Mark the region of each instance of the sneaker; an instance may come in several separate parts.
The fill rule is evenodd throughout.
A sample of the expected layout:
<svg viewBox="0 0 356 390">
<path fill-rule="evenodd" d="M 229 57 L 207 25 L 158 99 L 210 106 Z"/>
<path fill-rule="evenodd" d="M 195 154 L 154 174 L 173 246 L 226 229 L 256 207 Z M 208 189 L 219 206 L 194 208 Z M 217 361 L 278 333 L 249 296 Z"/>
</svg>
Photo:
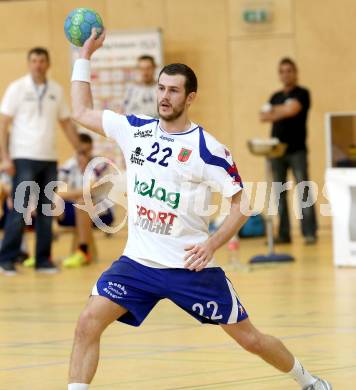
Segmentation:
<svg viewBox="0 0 356 390">
<path fill-rule="evenodd" d="M 303 388 L 303 390 L 332 390 L 332 385 L 328 382 L 325 380 L 316 377 L 314 378 L 318 380 L 313 384 Z"/>
<path fill-rule="evenodd" d="M 90 263 L 90 256 L 86 254 L 82 251 L 78 249 L 78 250 L 71 255 L 64 259 L 62 265 L 66 268 L 78 268 L 85 265 L 89 265 Z"/>
<path fill-rule="evenodd" d="M 35 266 L 35 257 L 33 256 L 31 257 L 30 257 L 25 260 L 24 259 L 23 265 L 24 267 L 29 268 L 34 268 Z"/>
<path fill-rule="evenodd" d="M 53 274 L 58 272 L 59 271 L 57 267 L 49 260 L 48 260 L 38 265 L 36 265 L 35 270 L 39 273 Z"/>
<path fill-rule="evenodd" d="M 13 276 L 17 274 L 17 273 L 14 262 L 10 261 L 6 261 L 8 262 L 4 262 L 0 263 L 0 272 L 8 276 Z"/>
<path fill-rule="evenodd" d="M 29 254 L 27 252 L 21 251 L 17 257 L 16 256 L 15 263 L 22 264 L 23 264 L 25 260 L 29 258 Z"/>
<path fill-rule="evenodd" d="M 312 235 L 308 236 L 305 236 L 304 241 L 305 245 L 312 245 L 316 243 L 317 241 L 317 237 Z"/>
</svg>

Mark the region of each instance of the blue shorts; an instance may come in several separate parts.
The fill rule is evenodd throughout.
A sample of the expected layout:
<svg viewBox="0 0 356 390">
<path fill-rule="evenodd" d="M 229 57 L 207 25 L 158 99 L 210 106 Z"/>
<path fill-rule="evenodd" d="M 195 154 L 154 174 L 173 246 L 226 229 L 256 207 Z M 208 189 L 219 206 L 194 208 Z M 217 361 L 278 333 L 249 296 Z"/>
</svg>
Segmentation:
<svg viewBox="0 0 356 390">
<path fill-rule="evenodd" d="M 75 210 L 73 202 L 65 201 L 65 208 L 63 218 L 59 219 L 58 220 L 58 224 L 61 226 L 72 227 L 76 226 Z M 101 215 L 97 218 L 100 218 L 103 223 L 109 226 L 112 224 L 113 220 L 113 213 L 109 210 L 104 214 Z"/>
<path fill-rule="evenodd" d="M 218 324 L 230 324 L 240 322 L 248 317 L 247 313 L 240 301 L 230 281 L 220 267 L 207 268 L 199 272 L 176 268 L 170 269 L 162 269 L 147 267 L 123 255 L 119 260 L 115 261 L 108 270 L 101 275 L 93 289 L 92 295 L 99 295 L 107 298 L 129 311 L 117 320 L 133 326 L 139 326 L 158 302 L 165 298 L 169 299 L 199 321 L 203 323 Z"/>
</svg>

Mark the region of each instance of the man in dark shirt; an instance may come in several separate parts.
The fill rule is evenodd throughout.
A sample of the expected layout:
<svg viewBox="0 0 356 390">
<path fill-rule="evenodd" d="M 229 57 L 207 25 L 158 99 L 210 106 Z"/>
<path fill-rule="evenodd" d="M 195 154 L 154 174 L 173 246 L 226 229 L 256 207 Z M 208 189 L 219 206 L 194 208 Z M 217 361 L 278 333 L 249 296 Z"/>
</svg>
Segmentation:
<svg viewBox="0 0 356 390">
<path fill-rule="evenodd" d="M 286 152 L 284 156 L 277 158 L 271 160 L 274 182 L 286 182 L 288 169 L 291 168 L 297 183 L 308 181 L 308 170 L 306 141 L 307 129 L 306 125 L 308 112 L 310 105 L 310 98 L 309 91 L 302 87 L 298 86 L 298 73 L 296 64 L 290 58 L 283 58 L 279 64 L 279 74 L 280 80 L 283 85 L 283 89 L 273 94 L 268 103 L 263 106 L 260 115 L 261 122 L 272 122 L 272 137 L 276 137 L 282 142 L 287 144 Z M 284 190 L 280 196 L 278 210 L 280 219 L 279 234 L 276 240 L 277 243 L 287 243 L 291 242 L 290 231 L 290 226 L 287 203 L 287 194 Z M 312 244 L 316 242 L 316 235 L 317 225 L 314 207 L 310 206 L 302 209 L 301 229 L 306 244 Z M 309 187 L 306 186 L 304 192 L 300 196 L 304 203 L 308 198 Z"/>
</svg>

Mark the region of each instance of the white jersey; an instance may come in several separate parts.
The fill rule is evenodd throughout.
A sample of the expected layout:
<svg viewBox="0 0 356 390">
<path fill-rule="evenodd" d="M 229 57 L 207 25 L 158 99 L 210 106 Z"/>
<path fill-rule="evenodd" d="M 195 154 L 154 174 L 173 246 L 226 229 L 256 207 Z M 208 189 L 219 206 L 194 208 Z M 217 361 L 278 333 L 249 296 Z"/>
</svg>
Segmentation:
<svg viewBox="0 0 356 390">
<path fill-rule="evenodd" d="M 185 247 L 205 241 L 208 237 L 208 229 L 209 217 L 212 213 L 210 202 L 211 192 L 220 192 L 224 197 L 229 197 L 241 190 L 242 184 L 236 167 L 229 151 L 204 129 L 193 123 L 188 131 L 177 133 L 167 133 L 160 126 L 159 120 L 144 116 L 124 116 L 105 109 L 103 116 L 103 128 L 107 136 L 115 140 L 123 151 L 127 168 L 128 224 L 128 240 L 124 251 L 124 255 L 145 265 L 162 268 L 184 268 Z M 212 261 L 208 266 L 214 266 Z"/>
</svg>

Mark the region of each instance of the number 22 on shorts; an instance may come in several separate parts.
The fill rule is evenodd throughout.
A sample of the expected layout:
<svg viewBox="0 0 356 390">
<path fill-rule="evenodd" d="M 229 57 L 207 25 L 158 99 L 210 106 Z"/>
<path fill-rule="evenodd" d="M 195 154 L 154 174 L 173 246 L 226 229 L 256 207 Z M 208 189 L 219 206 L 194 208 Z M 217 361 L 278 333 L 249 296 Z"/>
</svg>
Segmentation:
<svg viewBox="0 0 356 390">
<path fill-rule="evenodd" d="M 192 309 L 194 312 L 198 312 L 199 315 L 208 319 L 215 320 L 219 320 L 223 318 L 223 316 L 221 315 L 217 315 L 218 309 L 218 304 L 214 301 L 208 301 L 206 305 L 207 309 L 211 309 L 211 307 L 213 308 L 213 312 L 211 316 L 204 315 L 204 307 L 202 304 L 198 303 L 193 304 Z"/>
</svg>

